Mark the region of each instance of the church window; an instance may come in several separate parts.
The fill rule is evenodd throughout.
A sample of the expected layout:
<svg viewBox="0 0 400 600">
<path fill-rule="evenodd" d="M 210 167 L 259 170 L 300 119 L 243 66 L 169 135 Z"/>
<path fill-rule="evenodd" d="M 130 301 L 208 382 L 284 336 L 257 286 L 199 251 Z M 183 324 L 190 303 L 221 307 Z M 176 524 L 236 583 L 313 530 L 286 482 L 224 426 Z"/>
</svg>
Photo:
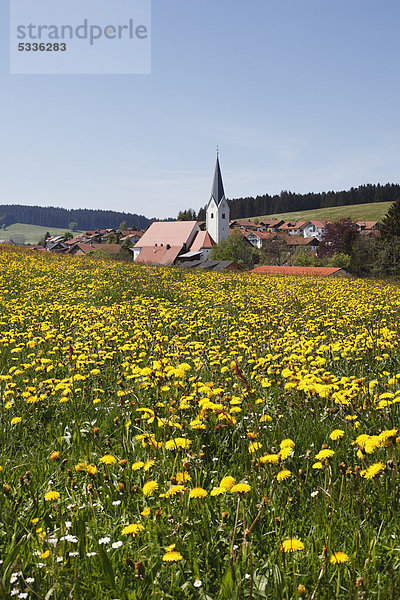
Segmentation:
<svg viewBox="0 0 400 600">
<path fill-rule="evenodd" d="M 214 218 L 214 214 L 212 212 L 211 214 L 211 218 Z"/>
<path fill-rule="evenodd" d="M 225 219 L 225 213 L 222 213 L 222 219 Z"/>
</svg>

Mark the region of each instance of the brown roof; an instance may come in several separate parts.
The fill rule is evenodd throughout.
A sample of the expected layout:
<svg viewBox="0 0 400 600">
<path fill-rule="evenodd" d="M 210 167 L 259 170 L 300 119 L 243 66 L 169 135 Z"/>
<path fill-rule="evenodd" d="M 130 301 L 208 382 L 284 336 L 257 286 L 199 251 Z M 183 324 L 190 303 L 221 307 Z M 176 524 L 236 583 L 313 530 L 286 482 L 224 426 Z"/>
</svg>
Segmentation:
<svg viewBox="0 0 400 600">
<path fill-rule="evenodd" d="M 270 232 L 252 231 L 248 231 L 245 236 L 254 235 L 262 239 L 273 239 L 279 236 L 277 232 Z"/>
<path fill-rule="evenodd" d="M 231 220 L 229 224 L 231 228 L 234 224 L 238 224 L 240 227 L 245 228 L 255 228 L 258 226 L 253 221 L 249 220 L 243 220 L 238 219 L 238 220 Z"/>
<path fill-rule="evenodd" d="M 153 246 L 149 247 L 144 247 L 139 254 L 134 263 L 150 264 L 159 265 L 170 265 L 174 263 L 180 252 L 183 246 L 173 246 L 168 248 L 168 250 L 166 246 Z"/>
<path fill-rule="evenodd" d="M 116 254 L 120 252 L 121 248 L 120 244 L 89 244 L 79 243 L 74 247 L 78 247 L 86 254 L 89 252 L 93 252 L 101 249 L 106 252 L 112 254 Z"/>
<path fill-rule="evenodd" d="M 289 230 L 287 229 L 293 230 L 300 229 L 306 225 L 307 221 L 291 221 L 287 222 L 284 222 L 279 228 L 279 230 Z"/>
<path fill-rule="evenodd" d="M 193 229 L 198 230 L 198 226 L 196 221 L 175 221 L 173 222 L 155 222 L 151 224 L 149 228 L 135 245 L 136 248 L 152 247 L 159 246 L 164 246 L 168 245 L 182 248 L 183 245 L 188 243 L 189 240 L 193 233 Z"/>
<path fill-rule="evenodd" d="M 211 248 L 217 244 L 215 242 L 207 231 L 201 231 L 197 233 L 197 234 L 190 248 L 190 251 L 197 251 L 203 248 Z"/>
<path fill-rule="evenodd" d="M 249 272 L 259 274 L 271 274 L 294 275 L 307 275 L 320 276 L 327 277 L 343 270 L 339 268 L 311 267 L 300 267 L 278 266 L 259 266 Z"/>
</svg>

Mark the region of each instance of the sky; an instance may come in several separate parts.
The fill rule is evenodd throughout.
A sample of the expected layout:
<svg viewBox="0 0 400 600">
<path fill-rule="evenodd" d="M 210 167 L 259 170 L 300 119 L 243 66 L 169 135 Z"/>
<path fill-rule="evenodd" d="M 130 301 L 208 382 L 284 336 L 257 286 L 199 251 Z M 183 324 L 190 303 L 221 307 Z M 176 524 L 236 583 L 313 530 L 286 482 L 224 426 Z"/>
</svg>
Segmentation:
<svg viewBox="0 0 400 600">
<path fill-rule="evenodd" d="M 0 4 L 0 204 L 22 204 L 125 211 L 159 218 L 176 216 L 178 211 L 193 207 L 197 211 L 209 201 L 218 144 L 227 198 L 280 193 L 281 189 L 300 193 L 347 189 L 367 183 L 400 183 L 400 3 L 396 0 L 218 0 L 153 0 L 151 28 L 151 74 L 123 75 L 10 75 L 10 41 L 8 0 Z"/>
</svg>

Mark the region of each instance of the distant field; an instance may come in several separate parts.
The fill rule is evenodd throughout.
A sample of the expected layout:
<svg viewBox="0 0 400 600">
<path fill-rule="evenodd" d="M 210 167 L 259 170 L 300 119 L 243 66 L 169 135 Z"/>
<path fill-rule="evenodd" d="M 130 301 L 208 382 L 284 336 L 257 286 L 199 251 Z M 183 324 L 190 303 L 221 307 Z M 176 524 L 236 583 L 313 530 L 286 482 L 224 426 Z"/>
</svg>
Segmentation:
<svg viewBox="0 0 400 600">
<path fill-rule="evenodd" d="M 305 211 L 282 213 L 271 215 L 266 215 L 262 217 L 252 217 L 255 218 L 274 218 L 288 220 L 323 220 L 336 221 L 349 216 L 354 221 L 381 221 L 387 212 L 392 202 L 383 202 L 381 203 L 371 203 L 343 206 Z"/>
<path fill-rule="evenodd" d="M 9 240 L 13 239 L 16 235 L 21 237 L 15 241 L 19 243 L 23 242 L 26 243 L 35 244 L 48 232 L 52 235 L 62 235 L 69 228 L 57 228 L 51 227 L 51 228 L 27 224 L 16 223 L 9 226 L 5 229 L 0 231 L 0 239 Z M 73 233 L 81 233 L 80 231 Z M 23 235 L 24 241 L 22 238 Z"/>
</svg>

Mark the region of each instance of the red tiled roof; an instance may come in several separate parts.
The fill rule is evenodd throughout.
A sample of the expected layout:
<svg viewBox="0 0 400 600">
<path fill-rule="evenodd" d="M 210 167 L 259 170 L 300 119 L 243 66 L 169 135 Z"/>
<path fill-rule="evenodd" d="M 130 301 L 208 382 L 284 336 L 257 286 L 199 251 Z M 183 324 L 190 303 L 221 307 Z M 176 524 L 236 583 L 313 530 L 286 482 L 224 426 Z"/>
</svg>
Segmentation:
<svg viewBox="0 0 400 600">
<path fill-rule="evenodd" d="M 190 248 L 190 251 L 197 251 L 203 248 L 211 248 L 217 244 L 215 242 L 207 231 L 201 231 L 197 233 L 197 234 Z"/>
<path fill-rule="evenodd" d="M 305 275 L 322 276 L 327 277 L 343 270 L 339 268 L 311 267 L 300 267 L 278 266 L 259 266 L 249 272 L 259 274 L 271 274 L 294 275 Z"/>
<path fill-rule="evenodd" d="M 149 228 L 135 245 L 136 248 L 154 247 L 169 244 L 172 248 L 173 246 L 182 248 L 183 245 L 188 243 L 192 235 L 194 230 L 198 231 L 198 226 L 196 221 L 177 221 L 173 222 L 155 222 L 151 224 Z"/>
<path fill-rule="evenodd" d="M 135 263 L 149 264 L 160 265 L 170 265 L 174 263 L 180 252 L 183 246 L 173 246 L 168 248 L 168 250 L 166 246 L 150 246 L 152 247 L 145 246 L 141 251 L 135 261 Z"/>
<path fill-rule="evenodd" d="M 373 221 L 371 222 L 357 222 L 356 224 L 360 226 L 360 227 L 364 227 L 366 229 L 371 229 L 377 225 L 378 223 L 378 221 Z"/>
<path fill-rule="evenodd" d="M 325 221 L 314 220 L 310 220 L 309 222 L 319 228 L 320 228 L 324 229 L 328 223 L 327 221 L 323 222 Z"/>
</svg>

